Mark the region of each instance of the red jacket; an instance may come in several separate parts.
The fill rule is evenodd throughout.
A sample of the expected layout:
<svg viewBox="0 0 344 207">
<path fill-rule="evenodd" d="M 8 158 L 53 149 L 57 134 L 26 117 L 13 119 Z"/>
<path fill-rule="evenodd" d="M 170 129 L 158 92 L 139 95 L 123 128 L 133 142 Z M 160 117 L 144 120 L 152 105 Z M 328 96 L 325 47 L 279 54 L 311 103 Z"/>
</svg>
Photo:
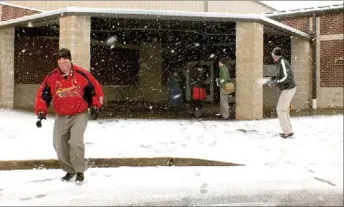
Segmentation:
<svg viewBox="0 0 344 207">
<path fill-rule="evenodd" d="M 84 90 L 86 86 L 90 83 L 94 86 L 95 95 L 92 97 L 92 101 L 91 105 L 96 107 L 101 108 L 103 104 L 104 96 L 101 85 L 99 83 L 91 74 L 90 72 L 85 69 L 75 65 L 72 65 L 72 70 L 69 76 L 65 78 L 62 72 L 59 68 L 54 69 L 51 73 L 46 76 L 44 80 L 37 93 L 36 100 L 35 112 L 37 115 L 39 111 L 43 111 L 46 115 L 49 105 L 44 99 L 43 93 L 46 91 L 44 87 L 49 86 L 52 99 L 53 107 L 57 115 L 73 115 L 84 112 L 90 107 L 84 97 Z"/>
</svg>

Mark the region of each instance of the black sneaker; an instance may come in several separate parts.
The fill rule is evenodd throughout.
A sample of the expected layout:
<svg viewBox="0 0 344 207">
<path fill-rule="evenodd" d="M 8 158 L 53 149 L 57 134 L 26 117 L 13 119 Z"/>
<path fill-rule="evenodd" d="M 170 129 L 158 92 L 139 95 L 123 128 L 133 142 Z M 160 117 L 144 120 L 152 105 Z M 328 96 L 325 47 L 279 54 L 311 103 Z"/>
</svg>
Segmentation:
<svg viewBox="0 0 344 207">
<path fill-rule="evenodd" d="M 281 133 L 280 136 L 285 139 L 294 135 L 294 133 L 287 134 Z"/>
<path fill-rule="evenodd" d="M 84 173 L 77 173 L 76 177 L 75 182 L 80 183 L 84 181 Z"/>
<path fill-rule="evenodd" d="M 75 173 L 66 173 L 66 175 L 60 179 L 63 181 L 70 181 L 75 175 Z"/>
</svg>

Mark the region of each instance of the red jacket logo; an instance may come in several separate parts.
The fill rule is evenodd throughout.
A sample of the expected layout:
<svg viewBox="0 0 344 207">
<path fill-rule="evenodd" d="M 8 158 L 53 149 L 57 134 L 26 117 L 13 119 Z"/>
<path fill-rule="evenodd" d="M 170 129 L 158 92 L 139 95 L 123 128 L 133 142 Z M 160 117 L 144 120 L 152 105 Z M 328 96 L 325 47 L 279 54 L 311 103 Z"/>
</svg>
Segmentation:
<svg viewBox="0 0 344 207">
<path fill-rule="evenodd" d="M 74 97 L 82 97 L 80 89 L 73 84 L 73 86 L 71 87 L 66 88 L 62 88 L 60 81 L 56 81 L 56 95 L 61 98 Z"/>
</svg>

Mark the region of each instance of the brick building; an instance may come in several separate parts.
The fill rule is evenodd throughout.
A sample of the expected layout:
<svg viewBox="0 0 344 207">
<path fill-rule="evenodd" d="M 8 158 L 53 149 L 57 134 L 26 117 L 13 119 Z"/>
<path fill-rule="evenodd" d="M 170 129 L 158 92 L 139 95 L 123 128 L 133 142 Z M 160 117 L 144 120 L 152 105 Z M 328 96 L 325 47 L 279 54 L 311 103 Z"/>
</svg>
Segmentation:
<svg viewBox="0 0 344 207">
<path fill-rule="evenodd" d="M 344 67 L 343 59 L 344 57 L 344 28 L 343 5 L 332 5 L 334 6 L 329 6 L 299 10 L 295 10 L 287 12 L 277 12 L 267 13 L 266 16 L 297 29 L 313 35 L 313 63 L 315 68 L 309 81 L 312 86 L 312 90 L 310 95 L 306 94 L 305 95 L 312 97 L 313 101 L 310 106 L 322 108 L 329 108 L 338 107 L 343 108 Z"/>
<path fill-rule="evenodd" d="M 295 72 L 298 90 L 292 104 L 293 109 L 305 109 L 316 105 L 321 108 L 336 107 L 343 107 L 343 5 L 320 10 L 316 8 L 304 11 L 278 12 L 254 3 L 250 11 L 241 11 L 249 14 L 255 10 L 266 15 L 235 14 L 239 11 L 229 11 L 233 14 L 219 14 L 219 12 L 226 13 L 222 7 L 209 6 L 210 0 L 207 6 L 202 2 L 203 10 L 196 12 L 182 12 L 191 8 L 181 9 L 175 6 L 179 12 L 134 10 L 103 10 L 92 8 L 67 8 L 49 11 L 43 11 L 5 4 L 0 5 L 1 10 L 0 35 L 1 70 L 0 77 L 0 106 L 20 108 L 33 107 L 36 90 L 43 77 L 55 66 L 51 55 L 60 47 L 71 48 L 74 62 L 91 70 L 104 86 L 107 102 L 118 100 L 127 100 L 163 102 L 167 100 L 164 70 L 167 60 L 186 70 L 188 63 L 198 61 L 213 64 L 209 56 L 220 51 L 221 55 L 228 57 L 228 62 L 234 64 L 234 75 L 236 79 L 237 90 L 235 95 L 236 119 L 262 119 L 263 107 L 275 107 L 278 95 L 277 91 L 256 85 L 254 80 L 273 73 L 270 52 L 275 45 L 284 47 Z M 181 27 L 185 31 L 200 31 L 206 34 L 217 33 L 205 40 L 196 40 L 200 42 L 210 42 L 211 46 L 207 45 L 207 52 L 195 57 L 192 52 L 181 54 L 188 59 L 183 62 L 176 61 L 178 54 L 171 54 L 171 42 L 165 37 L 172 36 L 179 40 L 187 34 L 180 31 Z M 113 25 L 123 30 L 123 25 L 132 29 L 152 27 L 149 33 L 144 33 L 148 38 L 144 38 L 137 32 L 124 31 L 116 33 L 123 38 L 113 49 L 104 48 L 102 41 L 113 32 Z M 216 102 L 216 87 L 212 87 L 213 95 L 209 102 Z M 172 31 L 174 35 L 163 33 L 153 33 L 161 28 L 165 31 Z M 326 21 L 337 21 L 337 24 L 326 24 Z M 223 39 L 215 40 L 215 36 L 223 35 Z M 330 48 L 338 47 L 337 54 Z M 210 12 L 217 7 L 216 13 Z M 182 42 L 187 45 L 193 42 Z M 199 8 L 193 4 L 192 8 Z M 170 25 L 177 25 L 173 29 Z M 124 32 L 127 38 L 122 37 Z M 159 20 L 159 24 L 153 22 Z"/>
</svg>

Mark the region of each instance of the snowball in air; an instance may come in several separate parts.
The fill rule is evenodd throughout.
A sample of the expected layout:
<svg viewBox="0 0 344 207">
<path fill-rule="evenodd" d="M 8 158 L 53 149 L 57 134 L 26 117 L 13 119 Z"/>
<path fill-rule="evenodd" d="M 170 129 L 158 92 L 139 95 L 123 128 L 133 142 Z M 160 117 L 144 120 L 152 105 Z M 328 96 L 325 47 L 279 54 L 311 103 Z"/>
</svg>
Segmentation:
<svg viewBox="0 0 344 207">
<path fill-rule="evenodd" d="M 111 36 L 111 37 L 107 39 L 106 44 L 106 45 L 111 46 L 109 45 L 114 45 L 117 41 L 117 36 Z"/>
<path fill-rule="evenodd" d="M 271 79 L 270 77 L 264 77 L 266 78 L 261 78 L 257 80 L 256 81 L 257 84 L 264 85 L 268 83 Z"/>
</svg>

